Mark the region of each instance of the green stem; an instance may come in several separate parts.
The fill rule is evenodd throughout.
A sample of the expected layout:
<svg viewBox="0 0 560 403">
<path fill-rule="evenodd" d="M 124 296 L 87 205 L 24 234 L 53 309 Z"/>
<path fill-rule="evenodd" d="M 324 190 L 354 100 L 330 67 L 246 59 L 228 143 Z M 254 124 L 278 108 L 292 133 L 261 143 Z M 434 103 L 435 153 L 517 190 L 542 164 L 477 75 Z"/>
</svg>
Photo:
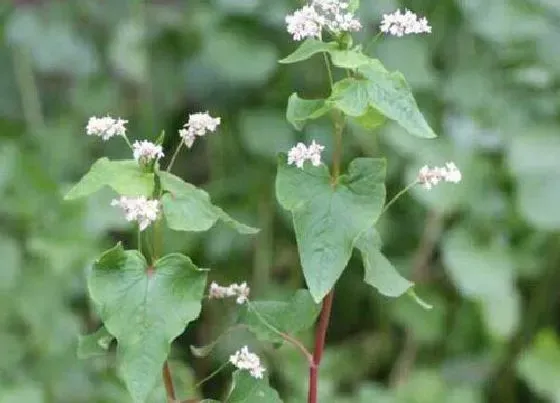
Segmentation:
<svg viewBox="0 0 560 403">
<path fill-rule="evenodd" d="M 184 143 L 184 141 L 182 138 L 174 153 L 168 166 L 166 170 L 168 172 L 170 172 L 173 165 L 176 159 L 176 158 L 180 151 Z"/>
<path fill-rule="evenodd" d="M 417 179 L 415 181 L 406 186 L 405 188 L 400 191 L 387 203 L 386 204 L 381 214 L 385 213 L 389 208 L 389 207 L 397 201 L 400 197 L 406 193 L 417 184 L 419 183 Z"/>
<path fill-rule="evenodd" d="M 131 143 L 126 134 L 125 134 L 122 136 L 128 146 L 132 151 L 133 149 L 133 147 Z"/>
<path fill-rule="evenodd" d="M 217 369 L 207 376 L 197 383 L 196 383 L 195 387 L 196 389 L 200 388 L 200 386 L 206 382 L 211 379 L 219 373 L 228 366 L 229 362 L 230 361 L 226 361 Z"/>
<path fill-rule="evenodd" d="M 323 52 L 323 57 L 325 62 L 326 68 L 328 75 L 330 87 L 331 92 L 333 87 L 334 86 L 334 82 L 332 70 L 330 64 L 330 60 L 329 62 L 328 56 L 326 52 Z"/>
<path fill-rule="evenodd" d="M 142 233 L 140 229 L 138 227 L 137 234 L 137 246 L 138 250 L 142 255 Z"/>
<path fill-rule="evenodd" d="M 364 54 L 365 52 L 367 54 L 370 48 L 379 38 L 382 34 L 381 30 L 378 34 L 376 34 L 368 44 L 364 50 Z"/>
</svg>

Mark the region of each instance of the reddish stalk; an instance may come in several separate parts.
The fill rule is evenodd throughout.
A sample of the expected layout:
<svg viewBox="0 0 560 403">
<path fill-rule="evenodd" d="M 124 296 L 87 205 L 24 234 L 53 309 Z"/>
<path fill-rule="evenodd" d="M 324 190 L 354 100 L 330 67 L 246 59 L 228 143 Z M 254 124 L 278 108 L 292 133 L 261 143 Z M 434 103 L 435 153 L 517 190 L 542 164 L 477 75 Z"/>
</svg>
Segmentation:
<svg viewBox="0 0 560 403">
<path fill-rule="evenodd" d="M 331 290 L 325 297 L 323 301 L 319 324 L 316 333 L 315 340 L 315 344 L 313 356 L 313 365 L 310 366 L 310 372 L 308 396 L 308 403 L 317 403 L 318 377 L 318 372 L 324 348 L 327 330 L 329 324 L 333 298 L 334 296 L 334 290 Z"/>
<path fill-rule="evenodd" d="M 165 361 L 162 372 L 164 384 L 167 395 L 168 402 L 171 403 L 175 402 L 176 400 L 174 388 L 171 374 L 169 366 L 168 361 Z"/>
</svg>

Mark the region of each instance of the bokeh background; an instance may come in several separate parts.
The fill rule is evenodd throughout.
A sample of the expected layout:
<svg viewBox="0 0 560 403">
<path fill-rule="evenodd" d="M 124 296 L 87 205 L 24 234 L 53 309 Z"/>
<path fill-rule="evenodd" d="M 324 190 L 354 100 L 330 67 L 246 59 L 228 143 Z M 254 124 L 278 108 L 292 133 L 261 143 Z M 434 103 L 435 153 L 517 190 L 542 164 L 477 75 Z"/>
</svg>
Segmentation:
<svg viewBox="0 0 560 403">
<path fill-rule="evenodd" d="M 131 139 L 153 139 L 166 130 L 165 151 L 169 156 L 179 140 L 177 132 L 190 113 L 207 110 L 223 119 L 219 133 L 206 137 L 179 158 L 174 171 L 210 192 L 215 202 L 239 219 L 263 229 L 257 237 L 241 236 L 220 225 L 207 234 L 166 233 L 165 249 L 187 253 L 219 282 L 250 281 L 254 298 L 286 296 L 303 285 L 290 218 L 274 200 L 275 155 L 301 140 L 315 139 L 331 148 L 329 121 L 321 119 L 297 133 L 284 121 L 286 98 L 294 91 L 307 98 L 327 95 L 327 78 L 320 58 L 287 67 L 276 62 L 296 48 L 284 27 L 284 16 L 299 4 L 289 0 L 73 1 L 1 1 L 0 10 L 0 403 L 130 402 L 115 372 L 115 353 L 83 361 L 76 358 L 78 335 L 95 330 L 100 324 L 86 297 L 85 276 L 95 256 L 119 240 L 134 246 L 132 229 L 108 203 L 115 194 L 105 190 L 83 202 L 63 203 L 62 196 L 98 157 L 130 158 L 125 143 L 116 139 L 106 143 L 84 135 L 88 116 L 109 114 L 127 119 Z M 407 297 L 387 300 L 362 282 L 361 260 L 354 258 L 337 286 L 327 350 L 321 372 L 321 402 L 400 403 L 560 402 L 559 288 L 560 284 L 560 137 L 558 84 L 560 76 L 560 2 L 553 0 L 362 0 L 361 19 L 366 28 L 357 38 L 368 41 L 375 33 L 382 15 L 404 5 L 429 18 L 433 35 L 401 38 L 381 38 L 368 49 L 390 68 L 402 71 L 414 89 L 421 109 L 440 136 L 437 140 L 415 140 L 393 124 L 371 133 L 351 126 L 345 134 L 345 163 L 357 155 L 389 157 L 388 192 L 391 196 L 407 184 L 421 165 L 455 161 L 465 177 L 460 185 L 443 185 L 429 192 L 417 187 L 396 204 L 378 224 L 386 253 L 403 274 L 417 283 L 417 293 L 435 307 L 427 312 Z M 235 318 L 236 308 L 228 304 L 206 303 L 202 317 L 174 344 L 171 364 L 181 397 L 222 397 L 228 386 L 227 370 L 196 391 L 192 385 L 216 368 L 241 344 L 249 343 L 264 356 L 272 382 L 287 402 L 305 402 L 307 371 L 305 362 L 289 345 L 279 349 L 256 343 L 249 335 L 234 331 L 207 358 L 194 358 L 188 345 L 203 345 L 215 339 Z M 156 390 L 152 402 L 163 402 L 162 390 Z"/>
</svg>

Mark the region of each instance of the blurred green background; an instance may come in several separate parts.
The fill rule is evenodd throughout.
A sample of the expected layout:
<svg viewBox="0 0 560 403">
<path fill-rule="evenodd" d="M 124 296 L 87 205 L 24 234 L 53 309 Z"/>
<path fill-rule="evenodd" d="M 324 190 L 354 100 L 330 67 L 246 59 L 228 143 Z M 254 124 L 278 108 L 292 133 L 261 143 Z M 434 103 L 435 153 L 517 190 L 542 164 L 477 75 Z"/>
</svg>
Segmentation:
<svg viewBox="0 0 560 403">
<path fill-rule="evenodd" d="M 327 78 L 319 57 L 303 64 L 283 66 L 276 62 L 297 46 L 285 31 L 284 16 L 299 5 L 290 0 L 3 1 L 0 9 L 0 403 L 130 402 L 115 372 L 114 354 L 79 361 L 76 352 L 78 335 L 95 330 L 100 324 L 86 297 L 85 276 L 96 255 L 120 241 L 134 247 L 132 228 L 109 203 L 114 194 L 105 190 L 84 202 L 64 203 L 61 197 L 98 157 L 131 158 L 125 144 L 117 139 L 105 143 L 84 134 L 88 116 L 109 114 L 127 119 L 131 139 L 154 139 L 163 128 L 166 132 L 165 151 L 168 157 L 178 142 L 178 130 L 192 112 L 208 110 L 223 119 L 219 132 L 200 141 L 177 161 L 174 171 L 210 192 L 215 203 L 245 222 L 263 228 L 257 237 L 246 237 L 220 226 L 205 234 L 166 233 L 166 249 L 188 253 L 199 266 L 212 268 L 211 278 L 223 283 L 249 281 L 255 298 L 287 295 L 303 285 L 290 217 L 274 201 L 275 156 L 300 140 L 316 139 L 331 148 L 329 121 L 320 120 L 296 133 L 283 118 L 287 97 L 294 91 L 307 98 L 327 95 Z M 443 185 L 429 192 L 419 187 L 399 201 L 378 224 L 388 255 L 404 275 L 418 283 L 417 293 L 435 307 L 427 312 L 406 297 L 391 301 L 363 283 L 360 259 L 353 260 L 337 286 L 326 355 L 320 376 L 321 402 L 400 403 L 560 402 L 560 288 L 560 136 L 558 83 L 560 78 L 560 2 L 556 0 L 362 0 L 360 18 L 366 28 L 357 37 L 371 39 L 383 14 L 405 6 L 429 18 L 433 35 L 399 38 L 380 38 L 370 50 L 390 68 L 402 71 L 413 87 L 420 107 L 440 137 L 433 141 L 413 139 L 393 124 L 371 133 L 351 126 L 345 135 L 345 163 L 357 155 L 389 157 L 388 190 L 390 197 L 408 183 L 421 165 L 455 161 L 465 177 L 460 186 Z M 272 382 L 286 402 L 305 402 L 307 370 L 305 361 L 288 345 L 278 350 L 255 342 L 246 334 L 233 332 L 209 358 L 193 358 L 188 345 L 203 345 L 215 339 L 235 318 L 236 308 L 224 303 L 205 304 L 202 317 L 174 344 L 171 364 L 181 398 L 200 396 L 220 398 L 229 386 L 227 371 L 196 391 L 191 386 L 221 364 L 240 345 L 248 343 L 264 357 Z M 153 402 L 163 402 L 163 391 L 155 390 Z"/>
</svg>

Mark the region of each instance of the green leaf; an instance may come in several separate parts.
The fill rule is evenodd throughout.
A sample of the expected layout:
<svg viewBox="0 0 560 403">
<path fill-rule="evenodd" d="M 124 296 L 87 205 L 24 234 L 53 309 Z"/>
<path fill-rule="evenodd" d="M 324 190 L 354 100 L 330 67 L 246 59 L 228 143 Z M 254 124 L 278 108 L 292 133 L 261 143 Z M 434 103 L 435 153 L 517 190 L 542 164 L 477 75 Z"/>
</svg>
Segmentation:
<svg viewBox="0 0 560 403">
<path fill-rule="evenodd" d="M 374 228 L 370 228 L 362 233 L 355 243 L 356 248 L 361 252 L 364 265 L 364 281 L 378 290 L 383 295 L 390 297 L 398 297 L 406 293 L 415 284 L 402 277 L 386 257 L 380 251 L 380 244 L 377 233 Z"/>
<path fill-rule="evenodd" d="M 206 271 L 197 268 L 189 258 L 177 253 L 167 255 L 157 260 L 153 267 L 148 266 L 143 256 L 137 251 L 126 251 L 119 244 L 103 254 L 95 263 L 88 280 L 89 293 L 96 306 L 107 330 L 116 337 L 118 344 L 117 352 L 122 373 L 127 387 L 135 402 L 144 402 L 155 385 L 168 354 L 171 342 L 184 331 L 186 325 L 198 317 L 206 282 Z"/>
<path fill-rule="evenodd" d="M 95 332 L 91 334 L 79 336 L 77 354 L 80 359 L 87 359 L 96 356 L 105 355 L 110 346 L 111 342 L 114 340 L 114 336 L 108 332 L 104 326 L 102 326 Z"/>
<path fill-rule="evenodd" d="M 242 234 L 253 234 L 258 232 L 258 229 L 251 227 L 237 221 L 232 218 L 220 208 L 212 204 L 208 193 L 184 181 L 176 176 L 166 172 L 158 172 L 162 187 L 166 192 L 162 198 L 163 211 L 167 221 L 169 228 L 178 231 L 205 231 L 211 228 L 217 220 L 222 220 L 223 222 Z"/>
<path fill-rule="evenodd" d="M 119 194 L 129 196 L 151 196 L 154 186 L 154 174 L 143 172 L 135 160 L 131 160 L 115 161 L 111 161 L 104 157 L 96 161 L 92 166 L 89 171 L 68 193 L 65 197 L 65 200 L 72 200 L 80 198 L 96 192 L 105 186 L 109 186 Z"/>
<path fill-rule="evenodd" d="M 333 186 L 327 167 L 323 165 L 317 167 L 307 164 L 301 169 L 287 165 L 286 155 L 280 157 L 276 186 L 277 199 L 282 206 L 292 212 L 298 248 L 305 278 L 309 289 L 315 301 L 319 302 L 332 288 L 346 266 L 357 238 L 365 231 L 373 226 L 380 215 L 385 199 L 385 188 L 384 184 L 386 164 L 384 159 L 358 158 L 351 162 L 347 174 L 340 177 L 337 184 Z"/>
<path fill-rule="evenodd" d="M 368 106 L 366 113 L 362 115 L 355 118 L 355 121 L 365 129 L 374 129 L 378 127 L 383 125 L 386 121 L 386 117 L 374 108 Z"/>
<path fill-rule="evenodd" d="M 359 67 L 365 64 L 372 62 L 373 60 L 361 52 L 356 50 L 341 50 L 338 49 L 334 50 L 330 50 L 329 52 L 331 56 L 332 63 L 336 66 L 342 68 L 350 69 L 354 69 Z"/>
<path fill-rule="evenodd" d="M 307 120 L 317 119 L 327 113 L 331 108 L 324 99 L 308 100 L 299 98 L 297 94 L 293 93 L 289 98 L 286 114 L 286 119 L 298 130 L 303 129 Z"/>
<path fill-rule="evenodd" d="M 257 301 L 251 302 L 244 313 L 240 316 L 239 323 L 247 325 L 252 332 L 256 335 L 259 340 L 280 343 L 285 340 L 268 326 L 263 323 L 262 319 L 279 331 L 292 335 L 296 334 L 312 326 L 321 309 L 320 305 L 316 304 L 310 294 L 307 290 L 298 290 L 292 298 L 288 301 Z"/>
<path fill-rule="evenodd" d="M 307 39 L 292 53 L 283 59 L 278 62 L 284 64 L 289 64 L 298 62 L 303 61 L 308 59 L 317 53 L 326 52 L 337 49 L 339 45 L 335 42 L 327 42 L 327 43 L 314 39 Z"/>
<path fill-rule="evenodd" d="M 389 73 L 378 60 L 372 60 L 368 63 L 357 68 L 357 72 L 361 74 L 364 78 L 348 78 L 340 81 L 335 84 L 330 100 L 335 106 L 351 116 L 360 116 L 365 114 L 369 105 L 374 108 L 390 119 L 395 121 L 412 135 L 424 138 L 432 138 L 436 136 L 419 110 L 411 90 L 401 73 L 397 72 Z"/>
<path fill-rule="evenodd" d="M 540 395 L 542 398 L 552 402 L 556 402 L 560 401 L 560 385 L 557 380 L 560 379 L 560 343 L 554 331 L 550 330 L 543 330 L 538 335 L 530 347 L 520 355 L 517 365 L 517 371 L 522 379 L 528 384 L 530 388 Z"/>
<path fill-rule="evenodd" d="M 233 374 L 232 390 L 225 402 L 228 403 L 283 403 L 277 392 L 268 385 L 268 381 L 266 377 L 263 379 L 256 379 L 250 376 L 248 371 L 237 370 Z"/>
</svg>

